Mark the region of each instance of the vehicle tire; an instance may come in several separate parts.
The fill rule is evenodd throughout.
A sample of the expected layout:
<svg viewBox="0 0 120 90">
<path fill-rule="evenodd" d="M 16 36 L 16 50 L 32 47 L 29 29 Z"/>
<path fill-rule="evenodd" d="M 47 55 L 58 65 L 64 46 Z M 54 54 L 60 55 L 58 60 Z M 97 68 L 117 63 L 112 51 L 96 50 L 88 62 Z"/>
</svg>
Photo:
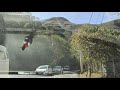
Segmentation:
<svg viewBox="0 0 120 90">
<path fill-rule="evenodd" d="M 44 73 L 41 75 L 43 75 L 47 76 L 48 74 L 49 73 Z"/>
<path fill-rule="evenodd" d="M 37 75 L 40 73 L 36 72 Z"/>
<path fill-rule="evenodd" d="M 50 75 L 51 76 L 53 76 L 52 72 Z"/>
</svg>

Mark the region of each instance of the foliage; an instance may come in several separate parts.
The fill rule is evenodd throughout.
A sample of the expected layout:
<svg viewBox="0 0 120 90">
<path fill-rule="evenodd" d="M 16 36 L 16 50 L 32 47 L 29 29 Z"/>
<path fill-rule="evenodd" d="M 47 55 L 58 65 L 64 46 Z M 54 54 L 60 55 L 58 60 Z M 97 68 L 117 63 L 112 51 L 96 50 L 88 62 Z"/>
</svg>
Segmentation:
<svg viewBox="0 0 120 90">
<path fill-rule="evenodd" d="M 80 54 L 80 50 L 82 51 L 84 58 L 84 63 L 85 65 L 87 61 L 88 65 L 89 63 L 88 67 L 92 68 L 93 71 L 99 71 L 101 69 L 98 67 L 102 67 L 103 66 L 99 63 L 101 63 L 112 60 L 119 59 L 120 57 L 120 52 L 117 50 L 120 49 L 120 44 L 119 39 L 120 31 L 116 29 L 106 28 L 108 27 L 103 27 L 95 25 L 83 25 L 78 32 L 73 33 L 73 35 L 71 37 L 70 43 L 72 55 L 76 57 L 79 61 Z M 96 69 L 97 67 L 97 70 Z"/>
<path fill-rule="evenodd" d="M 70 50 L 69 52 L 70 47 L 68 41 L 67 41 L 63 38 L 57 35 L 53 35 L 50 37 L 51 39 L 50 38 L 51 42 L 50 40 L 51 44 L 50 43 L 49 47 L 53 52 L 53 57 L 52 55 L 53 59 L 52 57 L 53 61 L 51 63 L 52 66 L 59 65 L 63 66 L 64 68 L 65 65 L 69 65 L 71 68 L 72 69 L 78 69 L 79 67 L 79 65 L 75 58 L 72 58 L 71 55 Z"/>
</svg>

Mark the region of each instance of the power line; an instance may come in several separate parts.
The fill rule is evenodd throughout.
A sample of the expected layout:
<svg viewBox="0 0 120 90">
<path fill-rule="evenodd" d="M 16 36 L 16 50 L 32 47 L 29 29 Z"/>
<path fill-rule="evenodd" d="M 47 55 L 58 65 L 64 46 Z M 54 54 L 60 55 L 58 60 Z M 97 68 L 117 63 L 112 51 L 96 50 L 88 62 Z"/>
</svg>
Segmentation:
<svg viewBox="0 0 120 90">
<path fill-rule="evenodd" d="M 98 22 L 98 20 L 100 16 L 100 11 L 99 13 L 96 21 L 96 25 Z"/>
<path fill-rule="evenodd" d="M 79 20 L 80 17 L 79 13 L 75 15 L 77 16 L 74 18 L 74 22 L 77 22 L 75 21 Z"/>
<path fill-rule="evenodd" d="M 93 15 L 93 11 L 90 17 L 89 22 L 90 23 Z"/>
<path fill-rule="evenodd" d="M 105 12 L 103 12 L 102 20 L 101 21 L 101 25 L 102 23 L 104 18 Z"/>
</svg>

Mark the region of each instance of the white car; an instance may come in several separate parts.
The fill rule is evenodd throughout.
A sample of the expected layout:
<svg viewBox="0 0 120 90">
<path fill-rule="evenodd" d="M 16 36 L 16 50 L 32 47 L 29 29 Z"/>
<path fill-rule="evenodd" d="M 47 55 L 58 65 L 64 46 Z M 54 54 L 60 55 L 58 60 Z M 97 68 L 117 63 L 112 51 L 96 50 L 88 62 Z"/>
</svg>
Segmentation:
<svg viewBox="0 0 120 90">
<path fill-rule="evenodd" d="M 65 66 L 64 69 L 65 71 L 69 71 L 70 69 L 70 67 L 69 66 Z"/>
<path fill-rule="evenodd" d="M 52 67 L 49 65 L 42 65 L 38 67 L 35 71 L 36 74 L 48 75 L 52 75 Z"/>
<path fill-rule="evenodd" d="M 60 66 L 55 66 L 53 69 L 53 73 L 63 73 L 63 68 Z"/>
</svg>

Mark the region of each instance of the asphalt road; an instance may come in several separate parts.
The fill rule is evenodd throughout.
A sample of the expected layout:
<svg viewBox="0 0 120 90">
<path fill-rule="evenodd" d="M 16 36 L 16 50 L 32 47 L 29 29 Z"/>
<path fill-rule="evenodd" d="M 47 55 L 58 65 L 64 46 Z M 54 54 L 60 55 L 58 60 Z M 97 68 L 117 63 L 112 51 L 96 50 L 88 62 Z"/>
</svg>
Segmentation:
<svg viewBox="0 0 120 90">
<path fill-rule="evenodd" d="M 64 71 L 63 74 L 58 74 L 50 76 L 39 75 L 33 74 L 35 73 L 31 74 L 27 73 L 21 74 L 23 73 L 19 74 L 0 74 L 0 78 L 80 78 L 80 75 L 78 73 L 70 71 Z"/>
</svg>

